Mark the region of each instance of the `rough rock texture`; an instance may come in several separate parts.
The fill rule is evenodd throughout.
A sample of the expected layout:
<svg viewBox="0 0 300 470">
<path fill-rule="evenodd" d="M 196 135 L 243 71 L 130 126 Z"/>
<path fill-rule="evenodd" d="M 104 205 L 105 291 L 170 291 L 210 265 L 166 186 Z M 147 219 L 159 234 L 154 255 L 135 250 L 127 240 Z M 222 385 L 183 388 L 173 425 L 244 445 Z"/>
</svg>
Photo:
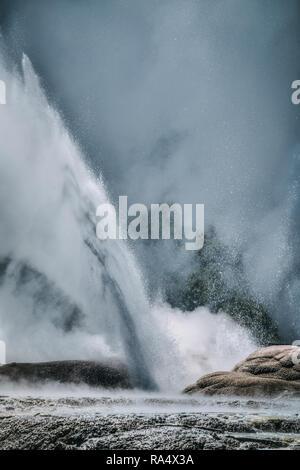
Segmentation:
<svg viewBox="0 0 300 470">
<path fill-rule="evenodd" d="M 284 346 L 272 346 L 258 350 L 249 356 L 243 361 L 237 364 L 231 372 L 216 372 L 202 377 L 195 383 L 185 388 L 184 393 L 203 393 L 213 395 L 218 394 L 242 396 L 277 396 L 283 394 L 287 394 L 295 396 L 300 396 L 300 364 L 295 364 L 298 355 L 300 358 L 300 349 L 296 346 L 282 345 Z"/>
<path fill-rule="evenodd" d="M 90 386 L 110 388 L 133 388 L 128 371 L 125 366 L 119 363 L 104 363 L 93 361 L 62 361 L 35 363 L 11 363 L 6 365 L 0 366 L 0 392 L 1 390 L 1 383 L 8 381 L 17 382 L 25 381 L 31 383 L 55 382 L 64 383 L 86 384 Z"/>
<path fill-rule="evenodd" d="M 115 413 L 115 407 L 120 399 L 67 398 L 53 399 L 22 397 L 24 398 L 0 397 L 0 450 L 88 450 L 117 449 L 182 450 L 261 449 L 300 449 L 300 420 L 297 413 L 285 416 L 257 416 L 261 404 L 257 402 L 254 407 L 254 413 L 244 410 L 237 403 L 237 411 L 229 413 L 224 412 L 210 413 L 197 411 L 193 412 L 172 411 L 168 413 L 149 412 L 149 407 L 146 413 L 133 413 L 127 400 L 123 398 L 124 403 L 119 404 L 128 407 L 126 413 Z M 110 413 L 104 412 L 103 404 L 109 405 L 110 399 L 113 406 Z M 285 402 L 280 404 L 281 408 L 285 406 Z"/>
</svg>

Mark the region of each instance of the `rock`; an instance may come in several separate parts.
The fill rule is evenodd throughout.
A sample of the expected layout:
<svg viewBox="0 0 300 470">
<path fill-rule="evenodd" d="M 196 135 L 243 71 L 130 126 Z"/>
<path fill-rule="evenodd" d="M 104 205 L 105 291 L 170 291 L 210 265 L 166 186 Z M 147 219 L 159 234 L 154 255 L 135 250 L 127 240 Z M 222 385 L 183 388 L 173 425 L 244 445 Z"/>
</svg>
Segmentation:
<svg viewBox="0 0 300 470">
<path fill-rule="evenodd" d="M 300 349 L 296 346 L 283 345 L 281 346 L 272 346 L 258 350 L 236 365 L 231 372 L 217 372 L 203 376 L 195 383 L 185 388 L 183 392 L 188 394 L 201 393 L 212 395 L 258 396 L 277 396 L 282 394 L 286 394 L 294 396 L 300 396 L 300 364 L 295 364 L 293 357 L 300 353 Z"/>
<path fill-rule="evenodd" d="M 96 387 L 117 388 L 127 389 L 133 387 L 129 372 L 123 364 L 116 362 L 105 363 L 94 361 L 89 361 L 72 360 L 68 361 L 43 362 L 39 363 L 10 363 L 0 367 L 0 384 L 8 381 L 17 382 L 25 381 L 31 384 L 41 382 L 39 383 L 51 382 L 83 384 Z"/>
<path fill-rule="evenodd" d="M 249 408 L 232 410 L 228 419 L 228 412 L 183 412 L 182 408 L 177 408 L 176 400 L 168 411 L 160 412 L 156 405 L 152 407 L 148 404 L 146 413 L 136 411 L 136 401 L 123 396 L 108 397 L 106 393 L 106 397 L 58 397 L 0 396 L 0 450 L 149 450 L 154 451 L 166 450 L 175 451 L 191 450 L 288 449 L 300 449 L 300 420 L 298 415 L 285 414 L 283 410 L 287 404 L 287 400 L 277 403 L 280 414 L 275 417 L 269 415 L 270 411 L 262 404 L 263 415 L 249 414 Z M 147 402 L 147 397 L 143 403 Z"/>
</svg>

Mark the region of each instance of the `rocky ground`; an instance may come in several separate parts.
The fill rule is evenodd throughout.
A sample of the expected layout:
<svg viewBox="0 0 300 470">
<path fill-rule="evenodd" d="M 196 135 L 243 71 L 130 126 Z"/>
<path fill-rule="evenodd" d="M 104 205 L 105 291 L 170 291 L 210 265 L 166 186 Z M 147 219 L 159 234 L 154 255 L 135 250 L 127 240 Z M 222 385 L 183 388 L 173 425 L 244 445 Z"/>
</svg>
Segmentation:
<svg viewBox="0 0 300 470">
<path fill-rule="evenodd" d="M 231 372 L 218 372 L 204 376 L 184 390 L 185 394 L 180 394 L 170 397 L 129 390 L 132 386 L 128 371 L 121 365 L 104 364 L 87 361 L 64 361 L 52 363 L 24 364 L 10 364 L 0 367 L 0 450 L 22 449 L 35 450 L 67 449 L 114 450 L 147 449 L 151 450 L 248 449 L 300 449 L 300 424 L 299 407 L 300 385 L 299 347 L 285 345 L 266 348 L 257 351 L 235 366 Z"/>
<path fill-rule="evenodd" d="M 43 450 L 59 449 L 63 450 L 74 449 L 82 450 L 119 449 L 180 450 L 207 449 L 300 449 L 300 422 L 296 403 L 277 402 L 265 413 L 266 403 L 249 400 L 242 403 L 237 400 L 215 403 L 204 412 L 201 402 L 196 401 L 166 400 L 159 398 L 140 399 L 141 410 L 132 408 L 136 401 L 124 397 L 116 398 L 40 398 L 0 397 L 0 450 L 18 449 Z M 212 409 L 219 410 L 212 413 Z M 123 413 L 118 411 L 126 409 Z"/>
</svg>

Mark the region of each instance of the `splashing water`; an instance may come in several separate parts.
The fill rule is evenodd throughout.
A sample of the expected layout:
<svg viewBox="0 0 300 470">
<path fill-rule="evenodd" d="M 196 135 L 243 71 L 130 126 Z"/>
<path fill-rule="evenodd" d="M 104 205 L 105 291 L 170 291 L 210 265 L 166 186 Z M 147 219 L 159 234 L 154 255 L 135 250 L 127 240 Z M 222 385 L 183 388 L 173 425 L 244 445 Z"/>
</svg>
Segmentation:
<svg viewBox="0 0 300 470">
<path fill-rule="evenodd" d="M 6 341 L 8 361 L 33 361 L 67 359 L 92 359 L 119 358 L 129 364 L 137 387 L 151 389 L 157 386 L 179 388 L 216 367 L 232 365 L 254 349 L 255 345 L 245 330 L 238 328 L 227 316 L 217 317 L 205 309 L 188 316 L 164 306 L 157 306 L 151 309 L 147 301 L 142 280 L 132 254 L 124 242 L 116 240 L 99 241 L 95 234 L 95 211 L 98 204 L 109 201 L 103 182 L 97 181 L 85 166 L 80 150 L 65 128 L 59 114 L 51 108 L 44 95 L 28 58 L 24 55 L 22 65 L 22 76 L 8 72 L 0 59 L 0 71 L 8 85 L 7 104 L 0 108 L 1 155 L 0 162 L 0 299 L 0 338 Z"/>
<path fill-rule="evenodd" d="M 143 286 L 129 251 L 121 243 L 100 243 L 95 236 L 95 209 L 98 204 L 108 200 L 102 183 L 97 184 L 84 166 L 79 150 L 66 131 L 58 114 L 51 109 L 42 93 L 28 58 L 23 57 L 23 69 L 24 83 L 17 77 L 10 77 L 11 94 L 9 104 L 1 110 L 1 221 L 0 235 L 1 239 L 1 327 L 8 346 L 8 357 L 15 360 L 26 360 L 66 358 L 76 355 L 92 358 L 120 356 L 127 355 L 139 386 L 152 387 L 153 381 L 147 359 L 150 352 L 147 348 L 148 318 Z"/>
</svg>

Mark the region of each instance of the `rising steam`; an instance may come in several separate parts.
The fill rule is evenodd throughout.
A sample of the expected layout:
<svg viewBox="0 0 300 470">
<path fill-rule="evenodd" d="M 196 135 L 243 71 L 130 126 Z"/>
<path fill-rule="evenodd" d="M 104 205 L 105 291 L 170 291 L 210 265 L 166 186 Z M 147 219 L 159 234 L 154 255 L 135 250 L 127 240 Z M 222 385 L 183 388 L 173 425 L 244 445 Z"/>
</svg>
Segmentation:
<svg viewBox="0 0 300 470">
<path fill-rule="evenodd" d="M 7 105 L 0 107 L 1 148 L 0 171 L 0 299 L 0 338 L 7 343 L 7 361 L 36 361 L 64 359 L 117 359 L 126 362 L 131 369 L 137 386 L 142 388 L 167 387 L 177 389 L 204 372 L 232 365 L 253 349 L 255 345 L 246 331 L 238 327 L 225 315 L 218 318 L 204 309 L 189 317 L 178 311 L 174 312 L 166 306 L 149 306 L 139 271 L 127 246 L 118 240 L 100 242 L 95 235 L 95 209 L 98 204 L 108 200 L 103 183 L 95 180 L 84 164 L 78 146 L 67 131 L 59 115 L 48 103 L 28 58 L 24 55 L 22 63 L 22 74 L 8 72 L 2 59 L 0 63 L 0 71 L 8 86 Z M 224 351 L 228 359 L 224 363 Z"/>
<path fill-rule="evenodd" d="M 254 295 L 268 307 L 279 324 L 282 337 L 286 340 L 294 339 L 300 335 L 299 288 L 299 153 L 296 146 L 300 136 L 298 109 L 290 102 L 290 84 L 299 77 L 299 0 L 225 0 L 169 0 L 157 1 L 123 0 L 72 2 L 68 0 L 55 0 L 47 2 L 9 0 L 6 4 L 3 26 L 4 36 L 13 61 L 17 63 L 24 48 L 42 77 L 52 98 L 62 109 L 73 134 L 77 136 L 94 171 L 102 171 L 113 199 L 122 194 L 128 194 L 130 204 L 160 202 L 205 203 L 206 226 L 213 225 L 222 241 L 241 255 L 245 277 Z M 171 244 L 149 245 L 135 243 L 136 250 L 153 287 L 162 287 L 164 273 L 188 272 L 193 268 L 190 255 L 173 250 Z"/>
</svg>

